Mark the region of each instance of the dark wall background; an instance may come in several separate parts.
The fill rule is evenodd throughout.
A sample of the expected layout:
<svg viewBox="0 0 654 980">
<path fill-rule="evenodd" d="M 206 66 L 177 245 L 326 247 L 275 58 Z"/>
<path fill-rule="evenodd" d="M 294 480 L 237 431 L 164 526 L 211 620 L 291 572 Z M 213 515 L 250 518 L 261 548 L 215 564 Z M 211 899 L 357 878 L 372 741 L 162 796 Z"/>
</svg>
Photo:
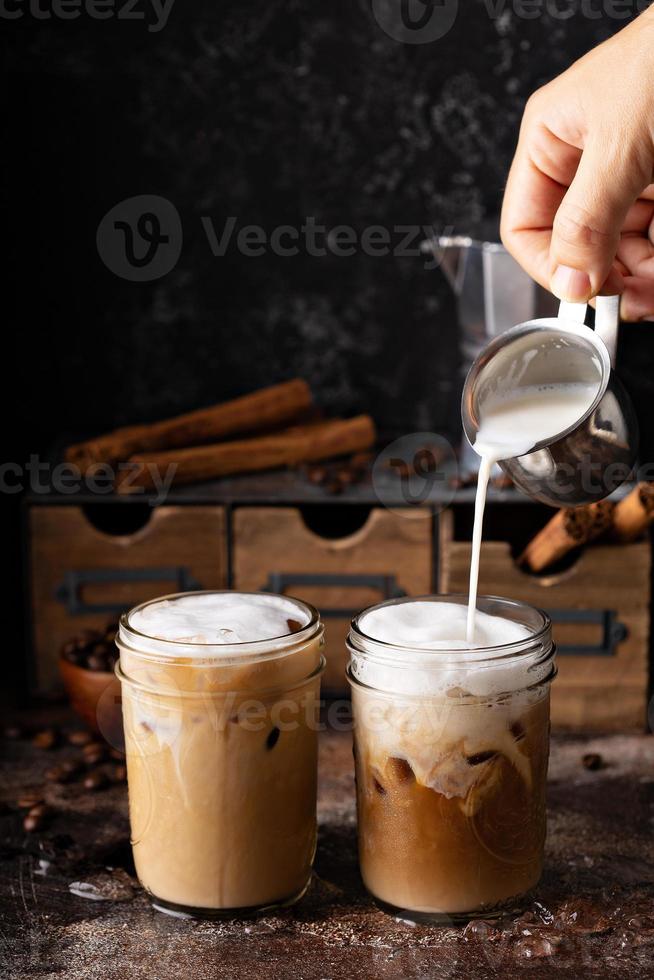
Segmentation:
<svg viewBox="0 0 654 980">
<path fill-rule="evenodd" d="M 367 0 L 176 0 L 165 28 L 153 33 L 151 7 L 138 0 L 134 12 L 147 12 L 147 20 L 93 19 L 82 10 L 78 19 L 37 19 L 24 4 L 21 18 L 3 21 L 7 106 L 3 159 L 7 192 L 5 290 L 17 296 L 16 312 L 5 323 L 5 344 L 15 347 L 5 386 L 4 459 L 20 462 L 70 438 L 190 409 L 298 374 L 307 377 L 323 405 L 332 412 L 371 411 L 385 432 L 437 428 L 457 438 L 459 373 L 453 300 L 438 270 L 428 270 L 419 256 L 248 257 L 231 247 L 222 259 L 212 256 L 199 218 L 210 215 L 219 230 L 229 216 L 272 230 L 278 223 L 300 226 L 309 215 L 326 226 L 429 225 L 471 232 L 496 217 L 524 103 L 529 93 L 623 24 L 607 16 L 589 20 L 571 0 L 572 18 L 562 21 L 546 11 L 534 20 L 521 19 L 507 2 L 500 17 L 489 17 L 490 0 L 461 1 L 457 21 L 444 38 L 428 44 L 400 44 L 382 31 Z M 183 249 L 174 270 L 155 282 L 135 283 L 118 278 L 101 262 L 95 236 L 102 216 L 125 197 L 159 194 L 175 205 L 183 224 Z M 622 373 L 639 401 L 646 439 L 651 445 L 652 332 L 637 326 L 623 331 Z M 3 537 L 10 568 L 20 568 L 17 496 L 3 497 Z M 18 573 L 8 603 L 20 602 Z"/>
<path fill-rule="evenodd" d="M 22 449 L 44 449 L 65 434 L 81 435 L 206 404 L 297 373 L 308 378 L 326 408 L 336 411 L 370 410 L 387 430 L 434 426 L 454 433 L 458 424 L 457 349 L 452 300 L 438 270 L 427 270 L 421 257 L 241 256 L 233 244 L 222 259 L 212 256 L 199 217 L 210 215 L 219 231 L 228 216 L 272 230 L 279 223 L 299 226 L 310 215 L 324 225 L 427 225 L 469 232 L 497 214 L 523 105 L 529 93 L 621 25 L 621 21 L 583 17 L 520 19 L 507 2 L 504 14 L 492 20 L 483 0 L 464 0 L 450 33 L 431 44 L 400 44 L 382 31 L 367 0 L 259 0 L 246 4 L 232 0 L 176 0 L 164 29 L 149 33 L 150 7 L 140 0 L 134 11 L 148 11 L 146 20 L 36 20 L 28 14 L 4 25 L 11 105 L 8 141 L 13 282 L 19 286 L 18 364 L 29 372 L 29 396 L 21 406 L 29 432 Z M 100 218 L 119 201 L 140 194 L 159 194 L 173 202 L 182 219 L 185 242 L 176 268 L 157 282 L 133 284 L 106 269 L 95 246 Z"/>
</svg>

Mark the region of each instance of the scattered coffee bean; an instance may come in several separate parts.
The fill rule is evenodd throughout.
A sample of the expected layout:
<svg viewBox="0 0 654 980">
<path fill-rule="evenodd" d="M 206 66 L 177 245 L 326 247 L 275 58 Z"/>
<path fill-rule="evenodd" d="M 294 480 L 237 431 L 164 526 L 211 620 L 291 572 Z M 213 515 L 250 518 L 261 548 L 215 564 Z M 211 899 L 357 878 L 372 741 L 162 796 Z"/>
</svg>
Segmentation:
<svg viewBox="0 0 654 980">
<path fill-rule="evenodd" d="M 48 781 L 56 783 L 66 783 L 71 781 L 80 772 L 80 767 L 78 763 L 74 762 L 64 762 L 57 766 L 53 767 L 46 772 L 45 777 Z"/>
<path fill-rule="evenodd" d="M 3 737 L 8 740 L 18 740 L 24 737 L 25 733 L 21 727 L 17 725 L 7 725 L 3 730 Z"/>
<path fill-rule="evenodd" d="M 47 806 L 43 802 L 31 807 L 27 815 L 31 817 L 43 820 L 47 816 L 48 812 Z"/>
<path fill-rule="evenodd" d="M 91 751 L 84 753 L 84 761 L 87 766 L 91 768 L 105 761 L 106 757 L 106 751 L 101 747 L 95 748 Z"/>
<path fill-rule="evenodd" d="M 111 748 L 109 751 L 109 755 L 111 759 L 116 761 L 123 762 L 125 758 L 125 751 L 115 748 Z"/>
<path fill-rule="evenodd" d="M 325 491 L 331 495 L 338 495 L 342 493 L 344 489 L 344 485 L 336 474 L 331 477 L 323 484 Z"/>
<path fill-rule="evenodd" d="M 321 485 L 327 477 L 327 469 L 323 466 L 315 465 L 317 466 L 310 466 L 307 471 L 307 477 L 310 483 L 317 485 Z"/>
<path fill-rule="evenodd" d="M 90 732 L 83 730 L 77 730 L 68 734 L 67 739 L 69 744 L 80 747 L 84 747 L 94 740 Z"/>
<path fill-rule="evenodd" d="M 603 757 L 598 753 L 586 753 L 582 758 L 582 763 L 585 768 L 589 770 L 594 771 L 601 769 L 603 766 Z"/>
<path fill-rule="evenodd" d="M 51 728 L 39 732 L 32 738 L 32 743 L 35 747 L 46 750 L 54 749 L 58 742 L 58 736 L 57 731 Z"/>
<path fill-rule="evenodd" d="M 45 821 L 43 817 L 36 816 L 30 813 L 25 816 L 23 820 L 23 827 L 26 832 L 31 833 L 35 832 L 43 828 Z"/>
<path fill-rule="evenodd" d="M 43 801 L 43 794 L 35 790 L 31 791 L 25 791 L 17 800 L 17 806 L 21 809 L 30 809 L 42 803 Z"/>
<path fill-rule="evenodd" d="M 118 765 L 112 768 L 111 774 L 111 778 L 113 782 L 121 783 L 127 781 L 127 768 L 123 765 Z"/>
<path fill-rule="evenodd" d="M 279 740 L 280 732 L 279 728 L 275 727 L 270 731 L 267 737 L 266 742 L 266 746 L 268 750 L 272 750 L 275 746 Z"/>
<path fill-rule="evenodd" d="M 108 785 L 108 780 L 106 775 L 100 771 L 95 771 L 86 776 L 83 783 L 84 788 L 89 791 L 96 791 L 102 789 Z"/>
</svg>

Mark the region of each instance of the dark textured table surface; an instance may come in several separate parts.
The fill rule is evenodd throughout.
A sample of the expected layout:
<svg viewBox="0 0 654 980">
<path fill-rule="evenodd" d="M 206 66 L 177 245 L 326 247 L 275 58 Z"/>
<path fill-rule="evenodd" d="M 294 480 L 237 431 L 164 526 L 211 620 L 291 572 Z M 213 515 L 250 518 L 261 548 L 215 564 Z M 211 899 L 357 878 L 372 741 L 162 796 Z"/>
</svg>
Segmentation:
<svg viewBox="0 0 654 980">
<path fill-rule="evenodd" d="M 326 732 L 321 736 L 320 833 L 314 881 L 303 901 L 294 908 L 257 919 L 202 923 L 174 919 L 154 912 L 132 876 L 124 784 L 89 793 L 78 780 L 64 785 L 46 783 L 44 792 L 51 814 L 40 832 L 25 833 L 17 800 L 30 789 L 43 790 L 45 770 L 61 761 L 79 757 L 80 750 L 67 745 L 47 751 L 34 748 L 28 738 L 3 742 L 0 775 L 0 830 L 0 977 L 15 980 L 62 978 L 85 980 L 232 978 L 269 977 L 314 980 L 325 978 L 531 977 L 651 977 L 654 973 L 654 741 L 650 735 L 553 739 L 549 794 L 549 828 L 545 876 L 533 900 L 527 903 L 521 919 L 513 916 L 498 926 L 420 926 L 393 918 L 377 909 L 363 889 L 357 870 L 353 774 L 349 733 Z M 121 900 L 92 900 L 70 893 L 71 882 L 91 883 L 98 878 L 102 894 L 107 886 Z M 602 756 L 601 769 L 585 769 L 581 757 L 590 751 Z"/>
</svg>

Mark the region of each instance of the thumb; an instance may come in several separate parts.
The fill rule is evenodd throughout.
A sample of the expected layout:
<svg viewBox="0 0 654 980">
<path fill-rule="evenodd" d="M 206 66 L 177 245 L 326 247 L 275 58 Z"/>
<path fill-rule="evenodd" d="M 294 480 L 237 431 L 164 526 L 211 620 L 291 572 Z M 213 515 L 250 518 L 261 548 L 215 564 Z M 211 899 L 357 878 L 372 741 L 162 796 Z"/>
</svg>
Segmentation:
<svg viewBox="0 0 654 980">
<path fill-rule="evenodd" d="M 574 178 L 560 205 L 554 220 L 550 250 L 551 274 L 550 288 L 557 297 L 573 302 L 586 302 L 600 291 L 608 277 L 617 251 L 622 227 L 629 209 L 647 184 L 639 163 L 628 165 L 623 151 L 611 152 L 617 141 L 613 138 L 601 144 L 590 144 L 584 149 Z M 619 279 L 612 276 L 609 281 L 619 283 Z M 615 292 L 620 291 L 616 283 Z"/>
</svg>

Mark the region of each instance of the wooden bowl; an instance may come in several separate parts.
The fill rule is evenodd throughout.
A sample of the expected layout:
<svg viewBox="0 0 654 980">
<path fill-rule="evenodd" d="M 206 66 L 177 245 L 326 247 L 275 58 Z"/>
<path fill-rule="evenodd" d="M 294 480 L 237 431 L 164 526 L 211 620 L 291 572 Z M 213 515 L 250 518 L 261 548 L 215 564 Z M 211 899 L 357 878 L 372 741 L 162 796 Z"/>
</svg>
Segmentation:
<svg viewBox="0 0 654 980">
<path fill-rule="evenodd" d="M 79 716 L 93 732 L 103 737 L 114 748 L 124 750 L 124 740 L 122 720 L 121 690 L 119 681 L 113 672 L 92 671 L 69 662 L 62 657 L 59 660 L 60 674 L 72 707 Z"/>
</svg>

